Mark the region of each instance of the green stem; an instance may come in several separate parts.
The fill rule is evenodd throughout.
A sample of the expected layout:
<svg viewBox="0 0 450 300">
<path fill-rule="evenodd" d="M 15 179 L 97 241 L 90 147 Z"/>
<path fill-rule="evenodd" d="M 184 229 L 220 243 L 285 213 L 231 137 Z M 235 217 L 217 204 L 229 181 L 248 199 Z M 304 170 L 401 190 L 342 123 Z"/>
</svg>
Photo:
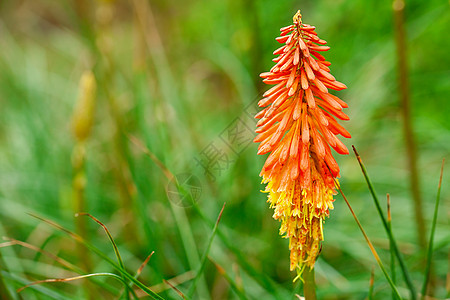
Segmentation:
<svg viewBox="0 0 450 300">
<path fill-rule="evenodd" d="M 388 225 L 387 221 L 381 208 L 380 203 L 374 189 L 374 187 L 369 177 L 366 169 L 355 147 L 352 144 L 352 147 L 362 171 L 368 185 L 369 189 L 382 222 L 388 236 L 393 249 L 398 260 L 406 283 L 410 292 L 412 300 L 417 300 L 417 295 L 409 273 L 406 267 L 406 265 L 400 251 L 399 250 L 391 229 Z"/>
<path fill-rule="evenodd" d="M 364 230 L 359 220 L 353 210 L 350 204 L 335 178 L 335 183 L 337 187 L 348 207 L 351 213 L 362 233 L 373 255 L 386 278 L 391 287 L 392 291 L 395 295 L 397 299 L 401 299 L 400 295 L 395 285 L 388 274 L 379 256 L 370 240 Z"/>
<path fill-rule="evenodd" d="M 431 263 L 432 262 L 433 244 L 436 225 L 438 214 L 440 198 L 441 189 L 445 159 L 443 159 L 441 169 L 440 178 L 439 182 L 438 189 L 433 218 L 432 225 L 429 242 L 427 252 L 427 256 L 425 272 L 425 276 L 421 292 L 421 299 L 425 299 L 426 294 L 429 281 L 430 277 Z"/>
<path fill-rule="evenodd" d="M 304 292 L 305 300 L 315 300 L 317 299 L 316 295 L 315 282 L 315 278 L 314 269 L 309 269 L 311 268 L 306 267 L 303 274 L 304 274 Z"/>
</svg>

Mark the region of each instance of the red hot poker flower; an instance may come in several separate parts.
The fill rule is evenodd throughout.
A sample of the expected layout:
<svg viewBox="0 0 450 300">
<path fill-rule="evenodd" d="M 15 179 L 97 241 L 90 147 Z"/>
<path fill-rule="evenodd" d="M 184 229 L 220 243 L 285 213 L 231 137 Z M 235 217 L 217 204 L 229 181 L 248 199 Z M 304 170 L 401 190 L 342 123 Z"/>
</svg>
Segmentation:
<svg viewBox="0 0 450 300">
<path fill-rule="evenodd" d="M 334 178 L 339 177 L 339 167 L 332 155 L 330 147 L 340 154 L 348 154 L 348 148 L 335 136 L 339 134 L 347 138 L 352 136 L 334 119 L 350 120 L 342 110 L 348 106 L 344 101 L 329 93 L 329 89 L 342 90 L 347 86 L 337 81 L 330 73 L 330 64 L 320 52 L 330 50 L 326 42 L 318 37 L 314 27 L 302 23 L 300 11 L 293 16 L 293 25 L 281 28 L 281 34 L 276 40 L 283 45 L 273 53 L 279 56 L 272 60 L 276 63 L 269 71 L 260 75 L 265 83 L 275 85 L 267 91 L 259 102 L 259 107 L 265 107 L 255 116 L 258 119 L 255 142 L 259 142 L 258 155 L 270 153 L 260 174 L 263 178 L 263 183 L 268 183 L 265 191 L 269 193 L 268 201 L 274 210 L 274 218 L 281 221 L 280 234 L 289 239 L 290 259 L 290 270 L 297 269 L 300 276 L 305 266 L 313 268 L 320 249 L 320 244 L 323 239 L 323 223 L 333 205 L 336 188 Z"/>
</svg>

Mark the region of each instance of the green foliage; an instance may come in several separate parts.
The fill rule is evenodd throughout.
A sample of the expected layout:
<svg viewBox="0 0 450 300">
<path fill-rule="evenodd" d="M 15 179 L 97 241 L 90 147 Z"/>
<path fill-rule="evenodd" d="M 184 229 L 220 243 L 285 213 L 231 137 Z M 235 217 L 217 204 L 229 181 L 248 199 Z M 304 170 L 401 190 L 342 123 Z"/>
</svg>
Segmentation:
<svg viewBox="0 0 450 300">
<path fill-rule="evenodd" d="M 265 158 L 256 156 L 256 145 L 250 144 L 254 123 L 248 113 L 256 111 L 251 105 L 265 89 L 258 74 L 270 68 L 280 27 L 290 24 L 295 11 L 301 8 L 304 22 L 316 26 L 319 36 L 327 41 L 332 49 L 324 55 L 332 62 L 332 74 L 349 87 L 338 95 L 349 104 L 350 121 L 344 124 L 353 137 L 346 145 L 354 144 L 363 158 L 379 197 L 390 192 L 393 231 L 415 287 L 420 291 L 426 254 L 420 251 L 417 243 L 397 94 L 395 49 L 391 1 L 254 1 L 142 0 L 83 1 L 3 0 L 0 7 L 0 235 L 23 241 L 49 252 L 80 268 L 70 268 L 25 247 L 3 245 L 0 249 L 0 295 L 19 300 L 15 291 L 30 282 L 51 278 L 70 278 L 79 274 L 116 273 L 120 279 L 147 287 L 165 299 L 182 299 L 166 280 L 187 296 L 194 280 L 196 287 L 191 299 L 289 299 L 300 289 L 292 281 L 296 274 L 289 272 L 289 254 L 287 242 L 278 235 L 279 224 L 273 220 L 258 175 Z M 440 161 L 450 153 L 450 106 L 447 99 L 450 93 L 449 48 L 450 15 L 447 2 L 407 0 L 406 15 L 413 124 L 418 144 L 420 176 L 427 230 L 431 229 Z M 362 299 L 368 295 L 371 269 L 376 263 L 342 198 L 338 196 L 330 218 L 325 223 L 323 249 L 316 268 L 317 299 Z M 87 232 L 83 238 L 101 257 L 85 249 L 91 270 L 84 269 L 76 248 L 76 242 L 27 214 L 34 213 L 61 224 L 65 228 L 75 231 L 72 157 L 76 141 L 71 132 L 71 120 L 78 96 L 78 83 L 82 72 L 93 69 L 98 86 L 95 122 L 85 147 L 86 160 L 82 172 L 86 183 L 84 193 L 86 210 L 107 226 L 118 248 L 113 248 L 101 228 L 83 216 Z M 386 266 L 390 256 L 388 237 L 384 233 L 356 159 L 348 156 L 336 158 L 341 167 L 341 186 Z M 45 283 L 27 288 L 19 294 L 26 299 L 83 299 L 88 295 L 118 298 L 123 285 L 120 281 L 99 277 L 69 283 Z M 437 214 L 431 281 L 437 298 L 444 298 L 449 237 L 445 230 L 447 214 Z M 183 193 L 168 195 L 170 184 L 181 173 L 195 176 L 182 187 L 201 187 L 201 196 L 190 194 L 196 203 L 190 207 Z M 221 172 L 211 169 L 212 177 L 197 162 L 212 145 L 221 150 Z M 245 147 L 233 144 L 231 148 L 224 144 L 237 117 L 246 123 Z M 392 293 L 380 269 L 375 269 L 372 299 L 387 299 Z M 403 298 L 408 297 L 408 289 L 397 268 L 397 287 Z M 137 280 L 133 275 L 151 251 L 155 252 Z M 443 183 L 441 195 L 443 205 L 448 205 L 449 187 Z M 214 223 L 224 202 L 227 204 L 218 227 Z M 118 250 L 124 266 L 113 261 Z M 132 142 L 130 136 L 137 137 L 143 148 Z"/>
</svg>

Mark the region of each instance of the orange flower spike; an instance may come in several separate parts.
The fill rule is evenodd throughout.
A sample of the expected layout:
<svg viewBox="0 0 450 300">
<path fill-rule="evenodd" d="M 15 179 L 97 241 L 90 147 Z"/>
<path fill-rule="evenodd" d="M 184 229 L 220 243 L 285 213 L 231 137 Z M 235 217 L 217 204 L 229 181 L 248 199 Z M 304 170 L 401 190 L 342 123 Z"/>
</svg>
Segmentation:
<svg viewBox="0 0 450 300">
<path fill-rule="evenodd" d="M 337 81 L 330 73 L 330 64 L 320 52 L 330 50 L 325 41 L 320 39 L 315 31 L 315 27 L 302 23 L 300 11 L 293 16 L 293 24 L 280 29 L 281 33 L 276 40 L 283 45 L 272 53 L 278 56 L 273 60 L 275 64 L 270 71 L 261 74 L 264 83 L 275 85 L 264 94 L 264 98 L 258 102 L 260 107 L 266 107 L 257 114 L 257 136 L 254 141 L 260 143 L 258 154 L 270 153 L 260 174 L 263 178 L 263 183 L 267 183 L 265 190 L 268 194 L 268 201 L 274 210 L 273 217 L 281 222 L 280 234 L 289 239 L 290 259 L 290 270 L 297 269 L 299 278 L 305 266 L 312 269 L 319 253 L 320 244 L 323 240 L 323 223 L 333 205 L 333 195 L 337 194 L 334 178 L 339 177 L 339 167 L 333 156 L 331 148 L 341 154 L 348 154 L 347 147 L 337 138 L 339 134 L 347 138 L 352 137 L 335 119 L 349 120 L 348 116 L 341 110 L 349 106 L 344 101 L 329 93 L 329 89 L 340 90 L 347 88 L 344 84 Z"/>
</svg>

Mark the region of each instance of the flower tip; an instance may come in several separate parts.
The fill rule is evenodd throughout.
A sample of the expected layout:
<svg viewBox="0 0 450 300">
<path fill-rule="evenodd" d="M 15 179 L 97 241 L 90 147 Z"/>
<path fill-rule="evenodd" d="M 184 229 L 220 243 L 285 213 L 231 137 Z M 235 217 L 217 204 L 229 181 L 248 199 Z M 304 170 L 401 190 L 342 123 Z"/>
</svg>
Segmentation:
<svg viewBox="0 0 450 300">
<path fill-rule="evenodd" d="M 265 145 L 258 150 L 257 155 L 263 155 L 269 152 L 270 152 L 270 151 L 272 147 L 269 146 L 271 145 L 267 145 L 267 144 Z"/>
<path fill-rule="evenodd" d="M 348 89 L 347 88 L 347 86 L 343 83 L 336 81 L 332 83 L 338 88 L 338 90 Z"/>
<path fill-rule="evenodd" d="M 340 142 L 336 144 L 336 147 L 333 147 L 336 151 L 337 152 L 340 154 L 344 155 L 348 155 L 349 153 L 349 151 L 346 146 L 339 141 Z"/>
<path fill-rule="evenodd" d="M 301 20 L 302 16 L 300 11 L 299 9 L 293 17 L 293 22 L 296 23 L 300 23 L 302 22 L 302 18 Z"/>
</svg>

